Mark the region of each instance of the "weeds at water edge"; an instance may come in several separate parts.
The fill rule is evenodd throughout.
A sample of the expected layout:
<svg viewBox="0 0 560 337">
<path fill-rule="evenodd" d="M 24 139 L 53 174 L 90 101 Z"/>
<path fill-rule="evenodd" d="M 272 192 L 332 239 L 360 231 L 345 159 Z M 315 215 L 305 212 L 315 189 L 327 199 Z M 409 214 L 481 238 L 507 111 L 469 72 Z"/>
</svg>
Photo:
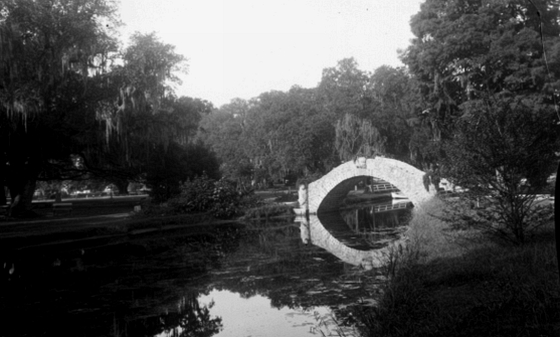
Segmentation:
<svg viewBox="0 0 560 337">
<path fill-rule="evenodd" d="M 560 294 L 553 228 L 545 226 L 536 238 L 522 247 L 509 245 L 500 245 L 471 231 L 452 230 L 444 223 L 430 216 L 430 212 L 446 210 L 429 208 L 417 213 L 411 224 L 408 250 L 396 250 L 390 260 L 388 272 L 391 276 L 390 281 L 383 287 L 378 306 L 361 312 L 358 317 L 362 324 L 361 335 L 381 337 L 447 336 L 560 336 Z M 444 207 L 435 203 L 432 207 Z"/>
</svg>

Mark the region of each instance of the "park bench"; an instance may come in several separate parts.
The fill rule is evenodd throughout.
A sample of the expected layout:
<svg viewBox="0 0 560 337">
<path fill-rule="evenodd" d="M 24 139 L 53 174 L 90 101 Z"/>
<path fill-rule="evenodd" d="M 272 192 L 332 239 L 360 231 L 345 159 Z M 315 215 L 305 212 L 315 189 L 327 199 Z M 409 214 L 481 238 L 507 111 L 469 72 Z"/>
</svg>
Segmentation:
<svg viewBox="0 0 560 337">
<path fill-rule="evenodd" d="M 72 203 L 53 203 L 52 206 L 53 215 L 54 215 L 58 212 L 64 212 L 71 213 L 72 211 Z"/>
</svg>

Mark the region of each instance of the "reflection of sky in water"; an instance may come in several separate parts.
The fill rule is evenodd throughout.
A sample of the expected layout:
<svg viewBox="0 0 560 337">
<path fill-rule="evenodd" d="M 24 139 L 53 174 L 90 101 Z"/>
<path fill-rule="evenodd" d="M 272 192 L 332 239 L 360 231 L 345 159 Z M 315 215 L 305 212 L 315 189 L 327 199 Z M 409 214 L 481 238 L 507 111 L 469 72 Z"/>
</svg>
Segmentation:
<svg viewBox="0 0 560 337">
<path fill-rule="evenodd" d="M 269 299 L 260 295 L 256 295 L 247 299 L 243 298 L 238 294 L 226 291 L 213 290 L 207 295 L 199 297 L 200 305 L 209 305 L 213 300 L 215 304 L 210 310 L 210 315 L 222 317 L 224 330 L 214 336 L 250 336 L 254 337 L 265 336 L 276 337 L 297 336 L 311 336 L 321 332 L 314 330 L 321 320 L 315 317 L 324 317 L 330 315 L 330 309 L 326 307 L 316 307 L 311 310 L 291 309 L 284 307 L 280 309 L 272 307 Z"/>
<path fill-rule="evenodd" d="M 222 329 L 214 336 L 339 336 L 334 318 L 343 324 L 352 324 L 352 308 L 367 305 L 378 284 L 374 274 L 364 276 L 360 261 L 348 261 L 348 250 L 341 258 L 332 248 L 349 248 L 333 238 L 315 216 L 302 223 L 293 223 L 294 217 L 281 218 L 273 218 L 254 224 L 248 229 L 237 224 L 223 224 L 193 235 L 190 230 L 178 231 L 160 236 L 133 237 L 123 243 L 115 241 L 77 256 L 48 255 L 38 262 L 23 255 L 20 270 L 26 270 L 18 282 L 4 283 L 0 298 L 0 314 L 7 323 L 0 334 L 13 336 L 66 335 L 60 332 L 81 329 L 84 336 L 121 336 L 150 335 L 159 337 L 208 335 Z M 361 224 L 371 212 L 362 217 L 350 212 L 355 226 L 346 222 L 339 212 L 335 212 L 336 227 L 356 237 L 369 227 Z M 62 264 L 53 267 L 52 260 L 62 259 Z M 23 326 L 17 323 L 24 318 L 30 323 Z M 381 215 L 393 221 L 398 216 Z M 324 241 L 330 245 L 318 245 Z M 72 266 L 80 264 L 79 270 Z"/>
</svg>

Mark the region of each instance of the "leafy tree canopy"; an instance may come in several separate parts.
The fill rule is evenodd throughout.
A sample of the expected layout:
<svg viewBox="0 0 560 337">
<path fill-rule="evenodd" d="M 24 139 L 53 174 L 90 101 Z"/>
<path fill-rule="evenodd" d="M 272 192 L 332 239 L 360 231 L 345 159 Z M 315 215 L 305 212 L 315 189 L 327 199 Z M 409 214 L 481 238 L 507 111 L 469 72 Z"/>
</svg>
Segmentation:
<svg viewBox="0 0 560 337">
<path fill-rule="evenodd" d="M 322 78 L 317 88 L 322 102 L 323 108 L 325 112 L 338 118 L 343 116 L 346 112 L 362 117 L 367 113 L 367 107 L 370 101 L 368 95 L 368 73 L 358 69 L 358 62 L 353 58 L 347 58 L 339 61 L 335 67 L 327 68 L 323 70 Z"/>
<path fill-rule="evenodd" d="M 153 152 L 167 151 L 171 144 L 177 144 L 182 150 L 193 139 L 200 117 L 213 108 L 207 101 L 185 97 L 176 98 L 173 91 L 174 84 L 179 83 L 177 72 L 186 71 L 185 57 L 176 53 L 173 46 L 160 41 L 155 34 L 136 34 L 132 36 L 129 46 L 120 52 L 114 29 L 119 25 L 113 2 L 108 0 L 65 0 L 45 1 L 23 0 L 0 2 L 0 150 L 0 183 L 9 187 L 12 199 L 12 215 L 23 214 L 30 205 L 36 180 L 73 179 L 84 177 L 112 181 L 126 191 L 127 181 L 144 177 Z M 5 196 L 1 193 L 0 203 L 5 203 Z"/>
<path fill-rule="evenodd" d="M 13 215 L 23 211 L 30 205 L 36 179 L 42 174 L 50 172 L 54 169 L 71 167 L 70 153 L 76 153 L 77 139 L 95 118 L 97 96 L 94 88 L 117 46 L 111 30 L 118 24 L 115 18 L 115 9 L 110 2 L 85 0 L 73 1 L 64 0 L 44 1 L 23 0 L 19 1 L 4 1 L 0 3 L 0 112 L 1 141 L 0 146 L 0 175 L 3 185 L 7 185 L 11 191 Z"/>
<path fill-rule="evenodd" d="M 356 157 L 374 157 L 378 155 L 385 154 L 385 144 L 386 140 L 382 137 L 377 129 L 368 121 L 363 120 L 347 113 L 342 119 L 337 122 L 336 129 L 336 148 L 340 159 L 344 162 L 357 159 Z"/>
<path fill-rule="evenodd" d="M 473 109 L 465 109 L 463 104 L 470 101 L 484 100 L 494 96 L 498 99 L 510 99 L 530 101 L 536 112 L 544 106 L 551 106 L 556 104 L 560 87 L 560 69 L 559 4 L 557 0 L 527 1 L 516 0 L 500 1 L 496 0 L 480 1 L 469 0 L 455 1 L 429 0 L 422 4 L 420 12 L 412 18 L 411 27 L 415 37 L 409 47 L 401 56 L 411 73 L 416 78 L 422 98 L 422 114 L 416 123 L 421 131 L 414 134 L 416 147 L 429 162 L 437 161 L 440 156 L 440 142 L 451 139 L 455 133 L 457 119 L 464 115 L 473 113 Z"/>
<path fill-rule="evenodd" d="M 493 214 L 482 215 L 490 228 L 499 231 L 514 242 L 523 243 L 527 226 L 531 225 L 532 202 L 537 192 L 541 191 L 557 160 L 555 153 L 560 145 L 558 127 L 558 91 L 560 87 L 560 37 L 559 2 L 555 0 L 525 1 L 519 0 L 455 1 L 427 0 L 421 7 L 420 12 L 412 18 L 411 27 L 415 36 L 410 47 L 402 54 L 402 59 L 418 82 L 424 106 L 422 113 L 424 124 L 418 122 L 415 143 L 424 148 L 423 155 L 429 161 L 443 163 L 442 174 L 470 191 L 462 197 L 475 201 L 487 198 L 490 204 L 484 206 Z"/>
<path fill-rule="evenodd" d="M 528 1 L 522 0 L 501 1 L 496 0 L 482 1 L 469 0 L 455 1 L 429 0 L 422 4 L 420 12 L 412 18 L 411 27 L 415 36 L 410 47 L 402 54 L 402 59 L 419 81 L 429 107 L 433 110 L 438 122 L 444 124 L 452 120 L 458 113 L 458 106 L 466 100 L 479 98 L 489 93 L 509 96 L 514 95 L 533 95 L 538 103 L 546 104 L 553 102 L 553 97 L 559 88 L 560 67 L 559 6 L 559 2 L 555 0 Z M 548 64 L 545 58 L 544 52 L 548 53 Z"/>
</svg>

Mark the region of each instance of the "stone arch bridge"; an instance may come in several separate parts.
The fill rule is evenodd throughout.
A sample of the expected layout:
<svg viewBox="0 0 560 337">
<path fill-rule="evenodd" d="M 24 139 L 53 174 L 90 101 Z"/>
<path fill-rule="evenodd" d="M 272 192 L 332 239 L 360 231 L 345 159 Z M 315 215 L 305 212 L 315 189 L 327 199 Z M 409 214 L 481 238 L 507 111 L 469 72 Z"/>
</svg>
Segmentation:
<svg viewBox="0 0 560 337">
<path fill-rule="evenodd" d="M 354 186 L 366 177 L 375 177 L 387 181 L 399 189 L 402 193 L 408 197 L 415 207 L 420 207 L 422 203 L 430 199 L 435 195 L 435 191 L 426 191 L 423 182 L 424 172 L 406 163 L 393 159 L 378 157 L 371 159 L 359 158 L 355 161 L 350 161 L 340 165 L 318 180 L 309 184 L 307 190 L 307 209 L 311 214 L 315 214 L 322 210 L 326 210 L 336 208 Z"/>
</svg>

